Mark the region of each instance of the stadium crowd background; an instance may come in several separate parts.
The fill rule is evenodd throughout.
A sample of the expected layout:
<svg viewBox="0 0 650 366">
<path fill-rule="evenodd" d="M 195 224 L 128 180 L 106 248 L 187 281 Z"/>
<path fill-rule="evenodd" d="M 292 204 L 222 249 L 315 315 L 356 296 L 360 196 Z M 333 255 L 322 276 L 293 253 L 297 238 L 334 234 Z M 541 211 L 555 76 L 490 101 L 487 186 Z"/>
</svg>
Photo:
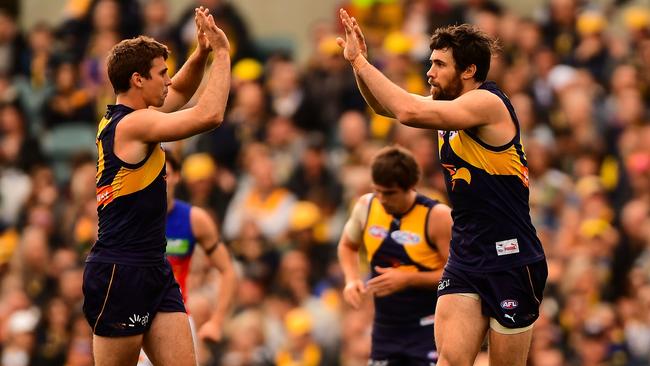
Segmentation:
<svg viewBox="0 0 650 366">
<path fill-rule="evenodd" d="M 168 1 L 68 0 L 67 9 L 73 9 L 59 25 L 36 22 L 27 30 L 18 26 L 16 12 L 0 11 L 0 365 L 91 365 L 91 331 L 81 313 L 83 260 L 96 235 L 95 162 L 94 134 L 97 122 L 114 96 L 105 74 L 104 54 L 120 39 L 140 34 L 150 35 L 171 47 L 170 68 L 173 72 L 195 45 L 192 10 L 198 4 L 208 5 L 233 45 L 232 89 L 225 121 L 218 130 L 164 147 L 182 160 L 183 183 L 178 196 L 211 211 L 235 260 L 240 277 L 233 311 L 219 344 L 201 344 L 199 356 L 201 365 L 365 365 L 370 349 L 371 299 L 358 312 L 346 307 L 341 299 L 342 275 L 336 260 L 336 244 L 351 205 L 358 196 L 371 190 L 368 163 L 375 151 L 386 144 L 399 143 L 412 151 L 424 171 L 418 190 L 446 201 L 434 133 L 405 127 L 370 112 L 356 88 L 350 66 L 343 59 L 334 38 L 341 33 L 334 6 L 328 18 L 310 27 L 308 57 L 299 63 L 282 43 L 264 44 L 254 39 L 234 0 L 200 0 L 176 19 L 170 19 Z M 496 81 L 510 97 L 521 121 L 531 180 L 531 213 L 549 260 L 549 278 L 531 349 L 529 365 L 650 365 L 650 10 L 647 2 L 614 1 L 597 6 L 577 0 L 541 1 L 531 17 L 522 16 L 492 0 L 472 0 L 451 3 L 446 0 L 367 0 L 340 3 L 362 23 L 374 64 L 410 92 L 426 94 L 430 31 L 442 25 L 469 21 L 500 40 L 502 50 L 493 61 L 489 79 Z M 190 280 L 189 310 L 199 325 L 207 319 L 217 293 L 219 274 L 209 270 L 204 255 L 195 254 Z M 476 364 L 487 364 L 483 353 Z"/>
</svg>

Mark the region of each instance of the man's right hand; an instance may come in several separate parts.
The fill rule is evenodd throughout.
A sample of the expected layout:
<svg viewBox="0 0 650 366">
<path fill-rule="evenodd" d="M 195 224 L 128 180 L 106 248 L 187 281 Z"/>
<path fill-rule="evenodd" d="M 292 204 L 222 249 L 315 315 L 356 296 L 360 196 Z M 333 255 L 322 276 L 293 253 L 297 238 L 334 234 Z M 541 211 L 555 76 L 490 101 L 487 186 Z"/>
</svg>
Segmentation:
<svg viewBox="0 0 650 366">
<path fill-rule="evenodd" d="M 363 281 L 359 280 L 355 280 L 353 281 L 347 282 L 344 288 L 343 293 L 344 300 L 355 309 L 359 308 L 363 300 L 363 296 L 365 295 L 366 291 Z"/>
<path fill-rule="evenodd" d="M 206 15 L 207 12 L 200 11 L 196 13 L 197 17 L 197 23 L 198 27 L 202 30 L 210 45 L 210 46 L 215 53 L 220 50 L 224 50 L 230 53 L 230 45 L 226 35 L 216 24 L 214 20 L 213 15 Z"/>
</svg>

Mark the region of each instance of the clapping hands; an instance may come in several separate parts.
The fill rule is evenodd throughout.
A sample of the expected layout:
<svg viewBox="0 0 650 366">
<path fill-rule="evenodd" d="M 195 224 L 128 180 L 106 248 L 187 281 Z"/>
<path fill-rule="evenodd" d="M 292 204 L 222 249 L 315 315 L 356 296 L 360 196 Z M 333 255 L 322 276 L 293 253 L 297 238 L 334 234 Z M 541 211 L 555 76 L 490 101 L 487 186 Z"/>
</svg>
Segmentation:
<svg viewBox="0 0 650 366">
<path fill-rule="evenodd" d="M 202 7 L 195 9 L 195 20 L 197 27 L 197 35 L 199 47 L 203 50 L 209 51 L 210 49 L 215 51 L 224 50 L 230 53 L 230 44 L 224 32 L 216 24 L 212 15 L 209 13 L 209 9 Z"/>
</svg>

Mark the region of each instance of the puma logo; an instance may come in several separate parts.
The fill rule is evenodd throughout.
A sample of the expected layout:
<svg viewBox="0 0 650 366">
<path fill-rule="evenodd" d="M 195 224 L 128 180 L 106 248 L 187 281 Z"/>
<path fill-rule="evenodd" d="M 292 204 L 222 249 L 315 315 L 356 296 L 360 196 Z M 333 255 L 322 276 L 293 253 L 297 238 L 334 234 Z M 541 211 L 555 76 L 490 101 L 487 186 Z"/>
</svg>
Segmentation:
<svg viewBox="0 0 650 366">
<path fill-rule="evenodd" d="M 511 320 L 512 320 L 513 323 L 515 323 L 515 319 L 514 318 L 516 314 L 511 315 L 507 314 L 504 314 L 504 317 L 509 318 Z"/>
</svg>

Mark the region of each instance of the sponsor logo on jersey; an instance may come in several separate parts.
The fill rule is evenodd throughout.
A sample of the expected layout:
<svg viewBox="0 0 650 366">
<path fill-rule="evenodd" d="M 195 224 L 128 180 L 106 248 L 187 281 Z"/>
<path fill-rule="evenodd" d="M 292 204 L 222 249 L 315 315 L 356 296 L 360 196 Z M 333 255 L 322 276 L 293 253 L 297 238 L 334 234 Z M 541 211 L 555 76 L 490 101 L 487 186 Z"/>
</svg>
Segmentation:
<svg viewBox="0 0 650 366">
<path fill-rule="evenodd" d="M 376 225 L 372 225 L 369 229 L 368 231 L 371 236 L 376 238 L 383 239 L 388 235 L 388 231 L 386 228 Z"/>
<path fill-rule="evenodd" d="M 166 254 L 173 255 L 183 255 L 188 253 L 190 248 L 190 244 L 187 239 L 175 238 L 177 239 L 171 238 L 167 238 Z"/>
<path fill-rule="evenodd" d="M 111 185 L 106 185 L 108 186 L 104 186 L 96 188 L 96 197 L 98 206 L 104 206 L 111 202 L 114 198 L 113 190 L 113 186 Z"/>
<path fill-rule="evenodd" d="M 130 327 L 134 327 L 137 325 L 145 326 L 148 324 L 149 320 L 149 314 L 148 312 L 144 315 L 132 314 L 134 315 L 130 316 L 129 319 L 130 323 L 127 325 Z"/>
<path fill-rule="evenodd" d="M 510 319 L 513 323 L 517 324 L 516 323 L 515 319 L 516 313 L 511 315 L 507 314 L 504 314 L 504 317 Z"/>
<path fill-rule="evenodd" d="M 402 245 L 414 245 L 420 243 L 421 238 L 418 234 L 406 231 L 398 230 L 391 233 L 391 238 L 398 243 Z"/>
<path fill-rule="evenodd" d="M 498 256 L 507 255 L 518 253 L 521 251 L 519 251 L 518 242 L 516 238 L 512 239 L 496 242 L 496 248 L 497 254 Z"/>
<path fill-rule="evenodd" d="M 372 360 L 372 359 L 368 361 L 368 366 L 388 366 L 389 364 L 388 360 Z"/>
<path fill-rule="evenodd" d="M 508 299 L 501 301 L 500 305 L 502 309 L 509 310 L 515 309 L 518 305 L 518 301 L 516 300 L 511 299 Z"/>
<path fill-rule="evenodd" d="M 443 279 L 439 282 L 437 290 L 442 290 L 449 286 L 450 284 L 450 279 Z"/>
</svg>

